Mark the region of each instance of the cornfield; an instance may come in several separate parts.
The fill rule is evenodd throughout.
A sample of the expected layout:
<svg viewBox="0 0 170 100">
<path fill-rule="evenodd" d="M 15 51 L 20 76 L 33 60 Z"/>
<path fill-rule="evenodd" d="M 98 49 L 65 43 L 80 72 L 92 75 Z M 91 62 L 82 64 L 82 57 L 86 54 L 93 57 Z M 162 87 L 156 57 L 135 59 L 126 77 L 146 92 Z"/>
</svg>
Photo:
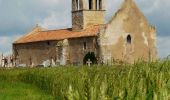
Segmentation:
<svg viewBox="0 0 170 100">
<path fill-rule="evenodd" d="M 0 80 L 16 81 L 20 81 L 31 84 L 35 85 L 41 89 L 54 96 L 56 100 L 146 100 L 170 100 L 170 61 L 161 61 L 150 63 L 138 62 L 133 65 L 121 64 L 112 65 L 112 66 L 107 65 L 99 66 L 97 65 L 89 67 L 87 66 L 64 66 L 53 68 L 44 68 L 22 69 L 0 69 Z"/>
</svg>

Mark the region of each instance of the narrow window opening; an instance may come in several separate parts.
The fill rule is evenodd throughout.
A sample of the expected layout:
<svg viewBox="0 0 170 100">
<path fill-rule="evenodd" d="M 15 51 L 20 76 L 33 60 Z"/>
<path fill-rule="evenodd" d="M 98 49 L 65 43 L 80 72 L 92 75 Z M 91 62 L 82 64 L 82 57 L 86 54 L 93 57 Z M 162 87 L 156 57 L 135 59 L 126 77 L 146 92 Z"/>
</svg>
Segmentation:
<svg viewBox="0 0 170 100">
<path fill-rule="evenodd" d="M 99 10 L 99 0 L 96 0 L 96 10 Z"/>
<path fill-rule="evenodd" d="M 101 10 L 102 8 L 102 0 L 96 0 L 96 10 Z"/>
<path fill-rule="evenodd" d="M 102 8 L 102 0 L 99 0 L 99 4 L 98 7 L 99 5 L 99 10 L 103 9 Z"/>
<path fill-rule="evenodd" d="M 48 47 L 50 44 L 50 42 L 48 40 L 47 43 Z"/>
<path fill-rule="evenodd" d="M 77 11 L 78 10 L 80 10 L 80 0 L 76 0 Z"/>
<path fill-rule="evenodd" d="M 132 40 L 130 35 L 128 35 L 127 38 L 127 43 L 130 44 L 131 44 Z"/>
<path fill-rule="evenodd" d="M 89 0 L 89 10 L 93 9 L 92 8 L 92 0 Z"/>
<path fill-rule="evenodd" d="M 87 43 L 85 41 L 83 44 L 83 49 L 86 50 L 87 48 Z"/>
</svg>

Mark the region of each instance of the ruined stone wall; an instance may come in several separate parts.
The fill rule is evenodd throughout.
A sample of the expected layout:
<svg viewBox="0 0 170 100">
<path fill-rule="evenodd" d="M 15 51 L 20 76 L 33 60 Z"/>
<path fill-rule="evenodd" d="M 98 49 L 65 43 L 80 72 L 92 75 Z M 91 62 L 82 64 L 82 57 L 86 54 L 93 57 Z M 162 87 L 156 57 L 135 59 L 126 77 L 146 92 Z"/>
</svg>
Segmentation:
<svg viewBox="0 0 170 100">
<path fill-rule="evenodd" d="M 42 64 L 43 62 L 52 58 L 52 59 L 56 59 L 56 46 L 57 42 L 55 41 L 48 41 L 43 42 L 29 43 L 23 44 L 19 44 L 13 45 L 14 53 L 17 59 L 19 64 L 25 64 L 29 66 L 31 65 L 31 63 L 36 66 L 37 65 Z"/>
<path fill-rule="evenodd" d="M 153 27 L 149 24 L 144 16 L 137 7 L 133 0 L 126 0 L 123 5 L 121 9 L 119 10 L 108 24 L 107 28 L 106 29 L 103 33 L 101 33 L 99 37 L 101 50 L 101 61 L 103 61 L 105 63 L 111 62 L 114 60 L 112 59 L 122 61 L 130 63 L 134 63 L 134 61 L 141 60 L 147 61 L 152 60 L 154 60 L 153 61 L 157 59 L 156 38 L 156 31 L 154 27 Z M 131 38 L 131 42 L 128 42 L 127 40 L 128 34 Z"/>
</svg>

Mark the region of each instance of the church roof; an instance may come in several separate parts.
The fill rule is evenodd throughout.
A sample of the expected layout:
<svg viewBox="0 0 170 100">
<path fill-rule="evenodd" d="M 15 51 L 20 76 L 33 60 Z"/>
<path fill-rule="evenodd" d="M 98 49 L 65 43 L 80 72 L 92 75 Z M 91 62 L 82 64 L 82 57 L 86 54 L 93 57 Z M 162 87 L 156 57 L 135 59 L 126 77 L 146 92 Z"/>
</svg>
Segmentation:
<svg viewBox="0 0 170 100">
<path fill-rule="evenodd" d="M 97 36 L 97 32 L 98 33 L 100 28 L 106 25 L 95 25 L 93 26 L 92 26 L 80 31 L 72 31 L 72 29 L 70 28 L 65 29 L 53 30 L 45 30 L 45 32 L 42 28 L 38 27 L 34 29 L 33 30 L 33 31 L 20 38 L 13 43 L 16 44 L 22 44 L 24 43 L 39 42 L 45 41 L 60 40 L 74 38 L 86 37 Z"/>
</svg>

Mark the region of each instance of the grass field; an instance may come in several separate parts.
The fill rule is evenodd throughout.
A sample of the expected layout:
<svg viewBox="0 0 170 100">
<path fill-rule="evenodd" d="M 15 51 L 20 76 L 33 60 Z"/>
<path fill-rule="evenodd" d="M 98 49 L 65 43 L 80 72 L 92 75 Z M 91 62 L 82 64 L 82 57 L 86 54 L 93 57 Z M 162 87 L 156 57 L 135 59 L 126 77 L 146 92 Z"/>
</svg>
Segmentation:
<svg viewBox="0 0 170 100">
<path fill-rule="evenodd" d="M 0 70 L 0 79 L 3 80 L 17 82 L 23 82 L 29 84 L 35 85 L 40 89 L 52 95 L 57 100 L 169 100 L 170 98 L 170 61 L 162 61 L 150 63 L 139 62 L 133 65 L 126 65 L 126 64 L 107 66 L 109 65 L 99 66 L 90 66 L 92 67 L 83 66 L 79 67 L 69 66 L 53 68 L 44 68 L 22 69 L 9 69 L 11 70 L 3 69 Z"/>
<path fill-rule="evenodd" d="M 20 82 L 14 82 L 4 81 L 0 81 L 0 100 L 51 100 L 54 98 L 51 96 L 46 94 L 35 86 L 27 84 Z"/>
</svg>

